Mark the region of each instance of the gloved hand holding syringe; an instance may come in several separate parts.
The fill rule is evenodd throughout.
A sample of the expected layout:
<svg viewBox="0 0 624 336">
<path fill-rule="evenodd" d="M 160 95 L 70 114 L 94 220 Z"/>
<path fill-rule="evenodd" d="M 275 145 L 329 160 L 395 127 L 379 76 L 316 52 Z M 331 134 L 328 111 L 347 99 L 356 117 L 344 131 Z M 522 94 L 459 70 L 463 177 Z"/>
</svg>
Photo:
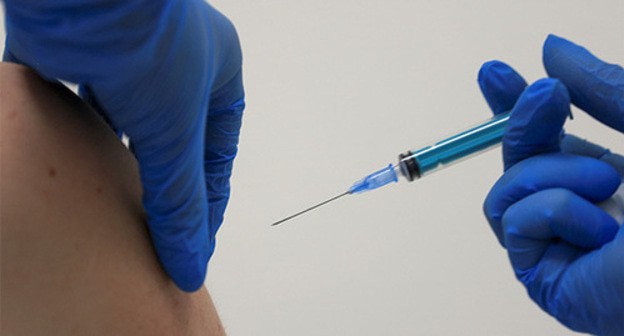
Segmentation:
<svg viewBox="0 0 624 336">
<path fill-rule="evenodd" d="M 525 287 L 529 295 L 540 307 L 572 330 L 601 335 L 624 335 L 624 275 L 622 262 L 624 253 L 624 157 L 598 145 L 563 132 L 563 126 L 572 104 L 614 130 L 624 133 L 624 67 L 604 62 L 583 47 L 551 34 L 544 43 L 543 62 L 548 76 L 529 85 L 511 66 L 499 61 L 491 61 L 484 64 L 479 71 L 478 84 L 495 117 L 479 125 L 428 146 L 400 155 L 398 164 L 390 165 L 359 180 L 344 193 L 274 224 L 278 224 L 343 196 L 372 190 L 399 180 L 399 174 L 411 181 L 502 143 L 504 173 L 493 186 L 484 203 L 484 213 L 500 244 L 507 252 L 516 277 Z"/>
<path fill-rule="evenodd" d="M 624 68 L 600 60 L 584 48 L 551 34 L 544 43 L 543 62 L 549 77 L 541 79 L 530 85 L 511 67 L 499 61 L 489 61 L 482 66 L 478 78 L 479 85 L 495 117 L 467 130 L 399 156 L 399 161 L 369 175 L 353 184 L 346 192 L 273 224 L 278 224 L 346 195 L 372 190 L 399 181 L 399 174 L 412 181 L 491 148 L 502 142 L 505 172 L 493 186 L 484 203 L 484 213 L 502 247 L 506 249 L 517 279 L 525 286 L 529 295 L 540 307 L 572 330 L 603 335 L 624 335 L 624 276 L 622 260 L 624 251 L 624 157 L 607 149 L 564 132 L 563 126 L 573 104 L 607 126 L 624 133 Z"/>
</svg>

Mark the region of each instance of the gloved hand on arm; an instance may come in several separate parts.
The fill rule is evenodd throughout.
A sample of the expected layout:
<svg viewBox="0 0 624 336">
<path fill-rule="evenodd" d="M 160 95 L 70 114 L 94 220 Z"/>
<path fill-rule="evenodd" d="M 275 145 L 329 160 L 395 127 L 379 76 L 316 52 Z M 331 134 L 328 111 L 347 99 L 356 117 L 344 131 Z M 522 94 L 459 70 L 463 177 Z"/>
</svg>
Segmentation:
<svg viewBox="0 0 624 336">
<path fill-rule="evenodd" d="M 64 80 L 78 84 L 82 95 L 108 120 L 112 127 L 128 135 L 139 164 L 144 193 L 143 202 L 153 243 L 163 268 L 182 291 L 194 291 L 202 286 L 208 263 L 215 246 L 215 235 L 222 221 L 230 190 L 229 183 L 233 160 L 236 154 L 244 100 L 241 71 L 241 52 L 236 31 L 228 19 L 202 0 L 87 1 L 72 0 L 38 1 L 7 0 L 5 4 L 7 37 L 4 59 L 31 67 L 49 80 Z"/>
<path fill-rule="evenodd" d="M 532 299 L 544 310 L 573 330 L 597 334 L 624 335 L 624 229 L 619 226 L 616 219 L 596 204 L 607 200 L 622 213 L 622 181 L 624 174 L 624 157 L 596 145 L 564 133 L 562 127 L 570 111 L 570 102 L 585 111 L 605 125 L 624 133 L 624 71 L 621 66 L 604 63 L 583 48 L 563 39 L 550 35 L 544 44 L 543 55 L 544 66 L 550 78 L 542 79 L 529 86 L 512 68 L 498 61 L 489 62 L 483 65 L 479 74 L 479 84 L 488 103 L 495 113 L 513 110 L 503 138 L 503 154 L 505 173 L 492 188 L 484 204 L 485 214 L 500 243 L 507 251 L 517 278 L 523 283 Z"/>
</svg>

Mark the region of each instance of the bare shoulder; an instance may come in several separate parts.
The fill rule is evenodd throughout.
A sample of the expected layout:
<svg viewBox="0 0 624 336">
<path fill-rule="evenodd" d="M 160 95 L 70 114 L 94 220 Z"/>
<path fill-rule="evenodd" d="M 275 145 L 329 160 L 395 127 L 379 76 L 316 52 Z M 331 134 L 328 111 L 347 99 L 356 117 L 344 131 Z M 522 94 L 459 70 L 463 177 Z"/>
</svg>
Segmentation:
<svg viewBox="0 0 624 336">
<path fill-rule="evenodd" d="M 1 291 L 0 304 L 1 334 L 53 335 L 84 334 L 181 335 L 218 335 L 223 333 L 215 308 L 205 288 L 190 294 L 178 290 L 161 269 L 150 242 L 141 205 L 141 185 L 136 161 L 99 116 L 63 85 L 46 82 L 30 69 L 14 64 L 0 63 L 0 202 Z"/>
</svg>

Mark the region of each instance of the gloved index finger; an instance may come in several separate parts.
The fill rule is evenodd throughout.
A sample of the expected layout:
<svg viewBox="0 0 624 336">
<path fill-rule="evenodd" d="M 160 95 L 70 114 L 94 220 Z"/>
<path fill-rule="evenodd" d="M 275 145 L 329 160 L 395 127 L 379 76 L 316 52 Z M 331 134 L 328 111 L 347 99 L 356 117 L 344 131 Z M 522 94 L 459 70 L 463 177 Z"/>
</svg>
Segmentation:
<svg viewBox="0 0 624 336">
<path fill-rule="evenodd" d="M 606 63 L 592 54 L 586 49 L 569 41 L 554 35 L 549 35 L 544 44 L 543 51 L 543 63 L 549 76 L 560 79 L 568 89 L 573 103 L 603 123 L 624 133 L 624 69 L 619 65 Z"/>
<path fill-rule="evenodd" d="M 510 66 L 500 61 L 495 60 L 484 63 L 480 68 L 478 76 L 478 83 L 483 95 L 494 114 L 499 114 L 511 110 L 527 85 L 526 81 Z"/>
</svg>

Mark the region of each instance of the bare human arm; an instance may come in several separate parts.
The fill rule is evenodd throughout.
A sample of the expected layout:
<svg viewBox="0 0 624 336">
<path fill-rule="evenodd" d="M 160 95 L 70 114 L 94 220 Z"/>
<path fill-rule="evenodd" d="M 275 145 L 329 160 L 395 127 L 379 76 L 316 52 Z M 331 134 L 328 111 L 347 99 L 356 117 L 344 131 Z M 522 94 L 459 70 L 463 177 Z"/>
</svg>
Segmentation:
<svg viewBox="0 0 624 336">
<path fill-rule="evenodd" d="M 25 67 L 8 63 L 0 63 L 0 152 L 1 298 L 1 335 L 100 335 L 220 335 L 224 332 L 213 304 L 205 286 L 195 293 L 186 293 L 179 290 L 163 271 L 158 262 L 147 232 L 141 201 L 142 190 L 136 160 L 97 114 L 65 87 L 47 82 Z"/>
</svg>

